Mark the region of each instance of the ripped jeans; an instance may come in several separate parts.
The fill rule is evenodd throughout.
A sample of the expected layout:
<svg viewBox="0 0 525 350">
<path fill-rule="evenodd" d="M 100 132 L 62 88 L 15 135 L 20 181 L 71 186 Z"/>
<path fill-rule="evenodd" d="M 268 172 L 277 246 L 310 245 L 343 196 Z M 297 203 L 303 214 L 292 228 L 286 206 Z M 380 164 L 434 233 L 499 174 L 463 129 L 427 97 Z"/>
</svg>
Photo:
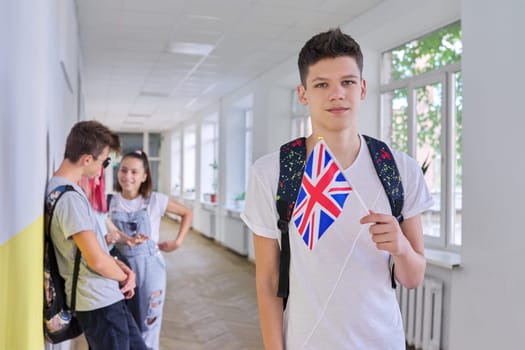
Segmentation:
<svg viewBox="0 0 525 350">
<path fill-rule="evenodd" d="M 136 292 L 134 297 L 128 301 L 128 307 L 136 322 L 144 340 L 149 349 L 158 350 L 166 286 L 166 268 L 164 259 L 154 240 L 147 240 L 142 244 L 132 247 L 118 243 L 117 248 L 128 260 L 131 268 L 136 273 Z M 118 213 L 112 213 L 112 221 L 124 232 L 130 235 L 132 234 L 127 227 L 130 219 L 130 213 Z M 143 233 L 149 233 L 149 218 L 145 217 L 139 212 L 134 213 L 132 220 L 137 227 L 132 231 Z"/>
<path fill-rule="evenodd" d="M 155 350 L 159 349 L 159 341 L 166 286 L 166 271 L 164 259 L 153 241 L 147 241 L 140 246 L 148 246 L 154 245 L 158 253 L 154 255 L 146 254 L 127 256 L 132 269 L 136 275 L 136 280 L 137 288 L 135 296 L 128 302 L 128 306 L 137 323 L 142 334 L 143 339 L 148 347 Z M 148 250 L 152 249 L 149 246 Z"/>
</svg>

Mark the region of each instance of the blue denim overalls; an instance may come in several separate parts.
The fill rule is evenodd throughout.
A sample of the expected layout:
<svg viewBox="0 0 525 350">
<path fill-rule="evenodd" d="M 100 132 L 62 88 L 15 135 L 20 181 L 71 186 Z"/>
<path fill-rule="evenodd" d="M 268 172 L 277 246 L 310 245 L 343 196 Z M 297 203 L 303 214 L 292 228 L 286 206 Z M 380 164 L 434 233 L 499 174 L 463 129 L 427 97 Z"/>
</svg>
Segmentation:
<svg viewBox="0 0 525 350">
<path fill-rule="evenodd" d="M 130 247 L 125 244 L 116 244 L 117 249 L 128 259 L 131 269 L 135 272 L 137 289 L 134 297 L 128 301 L 128 306 L 141 332 L 147 346 L 151 349 L 158 350 L 166 283 L 165 262 L 154 240 L 149 239 L 139 245 Z M 111 218 L 114 224 L 123 232 L 130 236 L 141 233 L 151 237 L 150 218 L 146 208 L 133 212 L 128 212 L 111 211 Z M 149 204 L 148 198 L 145 203 L 147 208 Z"/>
</svg>

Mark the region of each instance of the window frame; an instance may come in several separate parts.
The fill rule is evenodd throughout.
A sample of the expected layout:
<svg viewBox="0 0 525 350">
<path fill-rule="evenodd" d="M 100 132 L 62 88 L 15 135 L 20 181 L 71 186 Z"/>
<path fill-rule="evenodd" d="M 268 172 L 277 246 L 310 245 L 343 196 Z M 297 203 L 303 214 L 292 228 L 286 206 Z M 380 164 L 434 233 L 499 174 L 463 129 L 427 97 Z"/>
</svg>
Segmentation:
<svg viewBox="0 0 525 350">
<path fill-rule="evenodd" d="M 182 178 L 181 195 L 185 200 L 194 201 L 196 198 L 196 188 L 197 184 L 196 175 L 196 170 L 198 146 L 197 131 L 197 124 L 191 124 L 184 127 L 182 131 L 182 162 L 183 166 L 182 173 Z M 193 187 L 189 187 L 188 182 L 192 183 Z"/>
<path fill-rule="evenodd" d="M 175 130 L 171 133 L 170 138 L 171 161 L 170 164 L 170 195 L 177 197 L 182 197 L 182 151 L 183 147 L 182 142 L 182 132 L 179 130 Z"/>
<path fill-rule="evenodd" d="M 424 235 L 425 245 L 429 247 L 440 248 L 458 252 L 461 248 L 461 244 L 452 244 L 452 235 L 455 228 L 455 197 L 456 155 L 455 143 L 456 117 L 456 75 L 462 71 L 460 61 L 429 71 L 417 75 L 386 83 L 380 85 L 380 96 L 403 88 L 407 90 L 407 118 L 408 126 L 407 131 L 408 147 L 408 154 L 415 158 L 417 146 L 416 123 L 417 119 L 416 110 L 416 100 L 415 93 L 418 88 L 438 83 L 442 84 L 441 123 L 441 184 L 440 197 L 441 203 L 440 234 L 438 238 Z M 391 142 L 390 135 L 386 135 L 384 115 L 386 107 L 381 97 L 380 110 L 380 133 L 382 138 Z"/>
<path fill-rule="evenodd" d="M 200 159 L 200 180 L 198 185 L 199 189 L 199 198 L 200 203 L 213 204 L 217 203 L 211 199 L 213 194 L 217 198 L 218 186 L 218 170 L 219 138 L 219 129 L 218 116 L 214 115 L 204 120 L 199 125 L 201 134 L 199 147 Z M 205 161 L 208 157 L 211 152 L 211 162 Z M 211 134 L 207 132 L 211 130 Z"/>
</svg>

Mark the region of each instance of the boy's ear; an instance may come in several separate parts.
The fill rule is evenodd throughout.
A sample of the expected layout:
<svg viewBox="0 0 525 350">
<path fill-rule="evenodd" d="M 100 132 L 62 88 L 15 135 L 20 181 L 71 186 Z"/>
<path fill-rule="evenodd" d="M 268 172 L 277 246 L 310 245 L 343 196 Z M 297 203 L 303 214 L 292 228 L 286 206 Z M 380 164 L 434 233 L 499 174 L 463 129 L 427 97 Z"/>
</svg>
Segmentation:
<svg viewBox="0 0 525 350">
<path fill-rule="evenodd" d="M 89 164 L 90 162 L 94 160 L 94 157 L 90 154 L 84 154 L 80 156 L 79 163 L 83 166 L 85 166 Z"/>
<path fill-rule="evenodd" d="M 366 81 L 363 79 L 362 78 L 361 85 L 361 97 L 360 95 L 361 100 L 364 100 L 366 96 Z"/>
<path fill-rule="evenodd" d="M 306 97 L 306 90 L 302 84 L 300 84 L 297 86 L 298 98 L 299 102 L 303 105 L 308 105 L 308 101 Z"/>
</svg>

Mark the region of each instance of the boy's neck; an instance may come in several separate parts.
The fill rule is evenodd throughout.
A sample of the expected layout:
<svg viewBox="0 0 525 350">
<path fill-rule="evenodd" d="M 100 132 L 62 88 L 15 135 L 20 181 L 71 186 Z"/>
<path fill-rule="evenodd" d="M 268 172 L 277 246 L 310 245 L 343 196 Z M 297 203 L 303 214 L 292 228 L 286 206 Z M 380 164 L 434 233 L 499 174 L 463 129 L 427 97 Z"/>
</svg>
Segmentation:
<svg viewBox="0 0 525 350">
<path fill-rule="evenodd" d="M 307 154 L 310 154 L 320 137 L 325 141 L 334 157 L 335 157 L 343 169 L 346 169 L 353 164 L 359 153 L 361 146 L 361 139 L 357 131 L 353 129 L 347 129 L 349 130 L 334 132 L 324 132 L 321 134 L 314 132 L 307 139 L 306 146 L 307 144 Z"/>
<path fill-rule="evenodd" d="M 82 177 L 83 173 L 83 169 L 75 164 L 66 159 L 65 158 L 57 170 L 53 175 L 54 176 L 62 177 L 67 179 L 73 183 L 78 184 L 78 183 Z"/>
</svg>

